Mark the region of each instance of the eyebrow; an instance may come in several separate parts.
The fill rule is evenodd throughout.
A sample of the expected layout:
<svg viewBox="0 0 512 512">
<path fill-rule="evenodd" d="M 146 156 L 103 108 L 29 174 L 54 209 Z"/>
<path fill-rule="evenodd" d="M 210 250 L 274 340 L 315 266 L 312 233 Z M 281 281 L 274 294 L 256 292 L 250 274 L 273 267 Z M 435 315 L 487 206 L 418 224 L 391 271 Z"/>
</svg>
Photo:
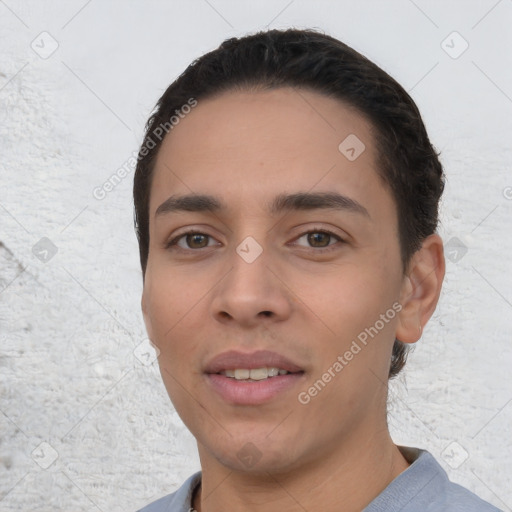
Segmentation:
<svg viewBox="0 0 512 512">
<path fill-rule="evenodd" d="M 331 209 L 345 211 L 362 215 L 371 218 L 367 209 L 361 204 L 355 200 L 347 196 L 334 192 L 320 192 L 316 193 L 306 192 L 299 192 L 290 194 L 280 194 L 271 201 L 268 206 L 268 211 L 272 214 L 278 214 L 282 212 L 295 211 L 304 211 L 322 209 Z M 157 209 L 155 213 L 155 217 L 165 214 L 184 212 L 219 212 L 226 208 L 220 199 L 214 196 L 201 194 L 189 194 L 181 196 L 172 196 L 165 200 Z"/>
</svg>

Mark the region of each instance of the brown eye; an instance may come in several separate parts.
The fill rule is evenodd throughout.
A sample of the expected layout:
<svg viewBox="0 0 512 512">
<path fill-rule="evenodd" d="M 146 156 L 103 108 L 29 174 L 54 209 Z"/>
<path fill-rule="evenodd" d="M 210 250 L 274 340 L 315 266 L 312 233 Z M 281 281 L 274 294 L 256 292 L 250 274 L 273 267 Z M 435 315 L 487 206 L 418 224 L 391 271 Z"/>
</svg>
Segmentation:
<svg viewBox="0 0 512 512">
<path fill-rule="evenodd" d="M 328 246 L 332 236 L 328 233 L 324 232 L 312 232 L 307 235 L 308 243 L 313 247 L 326 247 Z"/>
<path fill-rule="evenodd" d="M 205 248 L 213 245 L 213 238 L 209 235 L 195 231 L 191 231 L 177 236 L 171 240 L 166 244 L 166 248 L 171 250 L 174 249 L 185 251 L 189 250 L 197 250 Z"/>
<path fill-rule="evenodd" d="M 208 235 L 206 235 L 198 233 L 195 233 L 191 234 L 187 234 L 185 239 L 188 247 L 193 249 L 206 247 L 208 244 Z"/>
<path fill-rule="evenodd" d="M 326 251 L 336 249 L 339 245 L 344 243 L 344 240 L 339 236 L 329 231 L 317 229 L 309 231 L 300 236 L 296 241 L 296 244 L 307 249 L 317 250 L 314 252 L 322 252 L 322 249 Z"/>
</svg>

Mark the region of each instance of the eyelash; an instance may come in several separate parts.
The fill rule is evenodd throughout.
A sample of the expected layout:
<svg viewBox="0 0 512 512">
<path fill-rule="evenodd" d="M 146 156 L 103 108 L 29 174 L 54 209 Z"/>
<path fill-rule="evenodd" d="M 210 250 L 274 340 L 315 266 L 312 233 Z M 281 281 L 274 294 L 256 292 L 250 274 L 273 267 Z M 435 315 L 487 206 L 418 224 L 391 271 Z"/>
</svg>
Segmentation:
<svg viewBox="0 0 512 512">
<path fill-rule="evenodd" d="M 184 249 L 178 246 L 177 247 L 177 242 L 187 235 L 196 234 L 205 236 L 210 238 L 214 238 L 210 235 L 196 230 L 189 230 L 175 237 L 165 244 L 165 249 L 178 250 L 186 252 L 191 251 L 199 251 L 202 249 L 206 249 L 207 247 L 196 249 Z M 299 235 L 295 240 L 298 240 L 304 236 L 309 234 L 318 233 L 326 234 L 334 238 L 342 244 L 346 242 L 338 235 L 328 229 L 320 228 L 314 228 Z M 319 248 L 311 247 L 307 248 L 317 253 L 325 253 L 336 249 L 337 244 L 329 244 L 328 246 Z"/>
</svg>

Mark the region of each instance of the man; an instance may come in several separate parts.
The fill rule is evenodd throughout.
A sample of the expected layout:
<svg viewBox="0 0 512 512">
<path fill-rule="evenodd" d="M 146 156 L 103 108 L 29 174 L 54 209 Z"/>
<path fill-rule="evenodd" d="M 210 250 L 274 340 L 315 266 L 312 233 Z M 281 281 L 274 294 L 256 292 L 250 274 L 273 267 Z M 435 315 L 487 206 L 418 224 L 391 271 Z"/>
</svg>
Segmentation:
<svg viewBox="0 0 512 512">
<path fill-rule="evenodd" d="M 498 510 L 449 480 L 435 459 L 424 450 L 395 446 L 390 436 L 386 419 L 387 381 L 403 368 L 408 344 L 416 342 L 437 305 L 445 270 L 442 240 L 436 232 L 439 200 L 444 186 L 443 171 L 414 102 L 399 84 L 377 66 L 338 40 L 313 31 L 274 30 L 224 42 L 219 48 L 195 61 L 165 92 L 148 122 L 134 181 L 136 225 L 144 280 L 142 307 L 149 337 L 158 349 L 161 374 L 174 407 L 197 440 L 202 469 L 176 492 L 147 506 L 143 511 L 361 511 L 489 511 Z"/>
</svg>

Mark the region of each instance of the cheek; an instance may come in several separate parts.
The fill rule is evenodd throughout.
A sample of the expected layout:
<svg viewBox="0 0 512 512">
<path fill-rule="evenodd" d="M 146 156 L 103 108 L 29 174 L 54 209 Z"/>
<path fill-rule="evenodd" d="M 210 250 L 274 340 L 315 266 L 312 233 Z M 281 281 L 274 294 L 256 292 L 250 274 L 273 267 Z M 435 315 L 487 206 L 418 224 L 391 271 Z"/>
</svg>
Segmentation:
<svg viewBox="0 0 512 512">
<path fill-rule="evenodd" d="M 189 281 L 175 273 L 166 273 L 164 278 L 160 277 L 147 281 L 148 286 L 147 299 L 149 307 L 148 314 L 154 342 L 158 347 L 160 351 L 158 362 L 162 379 L 168 394 L 179 413 L 189 407 L 190 392 L 195 388 L 191 383 L 195 375 L 196 370 L 193 364 L 198 349 L 196 339 L 191 333 L 196 332 L 198 327 L 198 310 L 202 294 L 196 293 L 195 289 L 186 285 Z"/>
<path fill-rule="evenodd" d="M 385 278 L 375 266 L 368 266 L 348 263 L 341 265 L 337 265 L 331 271 L 313 275 L 301 275 L 297 289 L 297 294 L 317 317 L 321 321 L 335 334 L 345 339 L 355 335 L 371 321 L 372 325 L 388 307 L 387 302 L 392 295 L 389 291 Z"/>
<path fill-rule="evenodd" d="M 190 355 L 195 351 L 194 338 L 191 334 L 197 331 L 199 323 L 198 318 L 202 304 L 201 299 L 204 295 L 204 291 L 198 280 L 191 279 L 178 272 L 165 272 L 165 273 L 146 275 L 146 286 L 145 295 L 147 306 L 147 318 L 150 324 L 153 341 L 158 347 L 160 351 L 159 363 L 173 373 L 179 370 L 179 365 L 175 364 L 176 361 L 190 361 Z"/>
<path fill-rule="evenodd" d="M 372 261 L 353 263 L 335 267 L 331 272 L 313 276 L 302 276 L 298 296 L 303 298 L 309 331 L 315 330 L 315 344 L 323 348 L 315 353 L 318 358 L 316 366 L 320 374 L 333 366 L 339 355 L 347 360 L 339 378 L 331 389 L 342 387 L 344 396 L 354 398 L 365 392 L 366 386 L 379 385 L 377 374 L 382 381 L 386 381 L 397 318 L 396 311 L 392 308 L 396 294 L 395 272 L 383 265 L 377 265 L 379 260 L 372 257 Z M 373 377 L 371 383 L 367 377 Z"/>
<path fill-rule="evenodd" d="M 180 323 L 198 304 L 204 291 L 197 279 L 189 278 L 178 271 L 172 270 L 168 270 L 159 272 L 155 270 L 151 275 L 146 277 L 147 285 L 146 297 L 148 302 L 150 315 L 155 333 L 161 335 L 168 332 L 171 328 L 170 335 L 174 329 L 174 326 L 178 327 Z"/>
</svg>

